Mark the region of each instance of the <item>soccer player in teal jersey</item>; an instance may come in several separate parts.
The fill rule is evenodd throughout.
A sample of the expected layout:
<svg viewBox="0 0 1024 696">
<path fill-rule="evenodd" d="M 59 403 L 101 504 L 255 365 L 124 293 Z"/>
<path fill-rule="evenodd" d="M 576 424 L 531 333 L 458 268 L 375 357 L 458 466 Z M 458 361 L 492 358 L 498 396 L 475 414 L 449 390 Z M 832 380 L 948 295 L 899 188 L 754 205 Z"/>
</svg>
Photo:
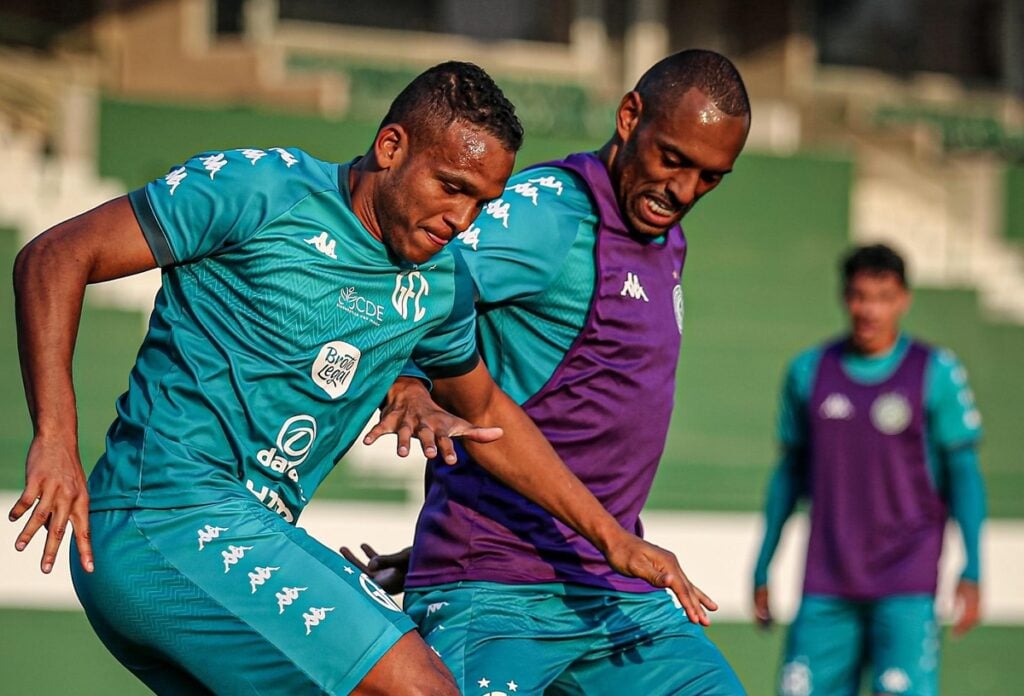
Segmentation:
<svg viewBox="0 0 1024 696">
<path fill-rule="evenodd" d="M 526 169 L 510 179 L 500 200 L 491 201 L 454 246 L 464 260 L 476 292 L 481 353 L 496 380 L 525 409 L 563 459 L 625 528 L 642 533 L 641 514 L 665 445 L 676 387 L 675 374 L 683 329 L 682 276 L 687 244 L 679 220 L 731 171 L 748 134 L 750 112 L 744 85 L 734 66 L 720 54 L 694 50 L 671 55 L 652 67 L 620 102 L 613 134 L 601 149 Z M 673 597 L 615 571 L 588 541 L 561 525 L 550 525 L 550 515 L 475 466 L 472 453 L 462 451 L 455 467 L 429 462 L 426 500 L 418 522 L 405 589 L 406 607 L 467 694 L 507 693 L 738 694 L 744 690 L 731 667 L 703 632 L 706 614 L 682 609 Z M 402 557 L 371 557 L 372 572 L 392 574 Z M 407 388 L 426 394 L 416 381 Z"/>
<path fill-rule="evenodd" d="M 396 99 L 365 156 L 341 165 L 322 162 L 299 150 L 282 148 L 213 151 L 196 156 L 152 184 L 48 230 L 20 252 L 15 269 L 20 356 L 35 433 L 26 462 L 26 488 L 10 514 L 12 521 L 33 510 L 15 545 L 21 551 L 44 523 L 48 527 L 41 569 L 50 573 L 69 519 L 74 529 L 72 574 L 76 589 L 96 632 L 116 657 L 157 693 L 272 693 L 457 694 L 450 675 L 394 602 L 369 578 L 294 525 L 307 500 L 354 440 L 411 355 L 434 382 L 438 394 L 470 420 L 501 425 L 506 438 L 443 413 L 427 420 L 424 446 L 435 449 L 429 433 L 462 434 L 482 465 L 594 541 L 615 566 L 686 594 L 690 588 L 672 555 L 623 530 L 563 465 L 519 407 L 497 389 L 476 354 L 471 288 L 454 274 L 459 260 L 445 247 L 505 185 L 523 134 L 511 106 L 484 71 L 468 63 L 445 63 L 418 76 Z M 70 366 L 85 285 L 158 266 L 164 278 L 142 347 L 107 438 L 107 448 L 86 485 L 77 449 L 75 408 Z"/>
<path fill-rule="evenodd" d="M 888 247 L 877 245 L 856 249 L 843 260 L 844 296 L 850 325 L 849 334 L 801 353 L 790 365 L 783 388 L 779 422 L 782 455 L 767 492 L 765 534 L 754 572 L 755 617 L 761 624 L 770 625 L 768 568 L 785 523 L 802 495 L 811 501 L 811 529 L 801 607 L 788 635 L 778 692 L 787 696 L 858 693 L 862 669 L 868 665 L 874 694 L 937 694 L 939 638 L 933 607 L 939 557 L 948 513 L 959 523 L 967 558 L 956 592 L 959 617 L 954 630 L 962 635 L 978 621 L 980 568 L 979 539 L 985 512 L 985 496 L 976 453 L 981 421 L 962 365 L 950 351 L 925 345 L 900 332 L 900 321 L 910 305 L 903 260 Z"/>
</svg>

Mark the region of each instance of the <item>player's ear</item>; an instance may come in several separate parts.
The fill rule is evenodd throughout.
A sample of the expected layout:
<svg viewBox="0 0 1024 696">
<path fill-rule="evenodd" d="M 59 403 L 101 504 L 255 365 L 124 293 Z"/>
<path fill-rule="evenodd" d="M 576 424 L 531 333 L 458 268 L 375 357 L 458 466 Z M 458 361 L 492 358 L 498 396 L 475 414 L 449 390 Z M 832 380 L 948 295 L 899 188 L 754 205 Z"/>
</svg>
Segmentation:
<svg viewBox="0 0 1024 696">
<path fill-rule="evenodd" d="M 378 131 L 373 144 L 374 155 L 378 165 L 383 169 L 388 169 L 400 163 L 408 151 L 408 134 L 404 127 L 396 123 L 392 123 L 384 126 Z"/>
<path fill-rule="evenodd" d="M 634 131 L 639 123 L 643 108 L 643 102 L 638 92 L 631 91 L 623 96 L 616 114 L 616 132 L 619 138 L 622 142 L 626 142 Z"/>
</svg>

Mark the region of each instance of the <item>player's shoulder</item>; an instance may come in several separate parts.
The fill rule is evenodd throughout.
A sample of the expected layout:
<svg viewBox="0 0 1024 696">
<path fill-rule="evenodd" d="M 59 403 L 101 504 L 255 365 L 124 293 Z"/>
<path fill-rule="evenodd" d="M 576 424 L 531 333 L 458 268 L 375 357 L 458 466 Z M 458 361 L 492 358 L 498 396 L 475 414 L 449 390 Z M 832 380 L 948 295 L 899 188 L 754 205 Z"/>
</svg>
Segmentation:
<svg viewBox="0 0 1024 696">
<path fill-rule="evenodd" d="M 582 217 L 592 213 L 592 207 L 585 183 L 576 173 L 554 166 L 542 166 L 524 170 L 510 177 L 500 200 L 507 208 L 497 210 L 508 215 L 508 224 L 515 226 L 533 226 L 537 220 L 552 220 L 567 216 L 575 218 Z M 494 212 L 485 208 L 485 213 Z"/>
<path fill-rule="evenodd" d="M 816 372 L 821 360 L 823 354 L 834 341 L 830 340 L 812 345 L 803 349 L 790 359 L 787 368 L 787 373 L 792 377 L 797 377 L 808 378 Z"/>
<path fill-rule="evenodd" d="M 211 181 L 224 180 L 241 183 L 247 180 L 267 185 L 280 184 L 289 187 L 319 190 L 336 186 L 336 166 L 318 159 L 298 148 L 275 147 L 250 147 L 220 150 L 209 150 L 194 155 L 181 167 L 187 171 L 209 176 Z"/>
<path fill-rule="evenodd" d="M 966 369 L 957 354 L 950 348 L 938 345 L 927 344 L 915 339 L 915 342 L 927 350 L 929 356 L 928 365 L 933 383 L 950 383 L 960 387 L 964 386 L 967 381 L 967 374 Z"/>
</svg>

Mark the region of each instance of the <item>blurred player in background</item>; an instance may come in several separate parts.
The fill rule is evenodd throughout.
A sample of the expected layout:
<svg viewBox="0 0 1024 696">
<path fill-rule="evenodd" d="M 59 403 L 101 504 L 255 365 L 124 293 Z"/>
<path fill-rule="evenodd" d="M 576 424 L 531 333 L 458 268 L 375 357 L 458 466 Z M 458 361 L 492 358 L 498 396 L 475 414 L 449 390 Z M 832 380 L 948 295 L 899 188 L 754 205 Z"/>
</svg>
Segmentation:
<svg viewBox="0 0 1024 696">
<path fill-rule="evenodd" d="M 15 273 L 20 354 L 34 434 L 26 465 L 26 488 L 10 514 L 12 521 L 33 510 L 15 545 L 21 551 L 43 524 L 49 526 L 41 570 L 49 573 L 69 519 L 75 530 L 73 580 L 92 625 L 115 657 L 158 693 L 271 693 L 456 694 L 453 679 L 396 604 L 367 577 L 294 525 L 302 508 L 360 431 L 412 354 L 440 394 L 470 419 L 503 425 L 506 438 L 478 447 L 502 433 L 454 421 L 479 463 L 593 541 L 617 568 L 688 595 L 692 592 L 672 555 L 623 530 L 561 462 L 520 408 L 497 388 L 477 356 L 471 288 L 454 273 L 458 259 L 444 247 L 477 216 L 486 201 L 501 195 L 523 135 L 512 106 L 486 73 L 469 63 L 445 63 L 420 75 L 397 97 L 365 156 L 341 165 L 322 162 L 295 148 L 247 149 L 201 154 L 151 184 L 44 232 L 18 255 Z M 145 338 L 102 457 L 86 485 L 78 453 L 71 363 L 85 285 L 156 267 L 163 267 L 163 281 Z"/>
<path fill-rule="evenodd" d="M 939 632 L 934 611 L 938 564 L 948 514 L 958 522 L 963 538 L 967 561 L 955 593 L 959 614 L 954 632 L 964 634 L 979 617 L 979 539 L 985 512 L 985 497 L 976 451 L 981 422 L 962 366 L 952 352 L 923 344 L 901 332 L 900 322 L 912 303 L 902 258 L 883 244 L 854 249 L 842 262 L 843 295 L 849 320 L 849 334 L 800 354 L 789 366 L 782 393 L 779 427 L 782 455 L 767 492 L 765 534 L 754 574 L 755 620 L 770 625 L 768 569 L 784 525 L 801 495 L 811 500 L 811 526 L 801 607 L 788 635 L 779 691 L 787 696 L 857 693 L 863 668 L 870 665 L 872 689 L 877 694 L 936 694 L 938 687 Z"/>
<path fill-rule="evenodd" d="M 481 354 L 500 385 L 523 407 L 569 466 L 625 528 L 642 533 L 640 518 L 665 444 L 673 404 L 683 318 L 681 275 L 687 252 L 680 219 L 731 170 L 745 142 L 750 122 L 749 104 L 741 78 L 729 60 L 711 51 L 684 51 L 656 63 L 620 102 L 611 139 L 599 150 L 532 167 L 512 177 L 501 199 L 490 203 L 457 243 L 476 288 Z M 707 615 L 687 609 L 685 615 L 673 597 L 615 571 L 592 544 L 474 464 L 472 454 L 459 447 L 459 463 L 451 467 L 436 459 L 428 464 L 426 501 L 418 522 L 405 589 L 406 607 L 467 694 L 508 693 L 738 694 L 744 690 L 730 667 L 702 630 Z M 372 570 L 400 590 L 408 554 L 378 556 L 366 547 Z M 407 413 L 385 409 L 384 424 L 406 433 L 419 427 Z M 428 398 L 422 386 L 410 380 L 407 389 Z"/>
</svg>

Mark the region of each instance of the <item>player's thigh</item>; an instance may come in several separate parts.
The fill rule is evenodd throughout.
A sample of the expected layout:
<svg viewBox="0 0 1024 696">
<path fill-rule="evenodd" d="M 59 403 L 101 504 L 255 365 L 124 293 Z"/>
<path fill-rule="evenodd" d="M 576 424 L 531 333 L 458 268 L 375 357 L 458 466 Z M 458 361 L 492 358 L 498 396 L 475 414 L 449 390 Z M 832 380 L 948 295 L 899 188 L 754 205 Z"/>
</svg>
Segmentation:
<svg viewBox="0 0 1024 696">
<path fill-rule="evenodd" d="M 115 632 L 121 641 L 182 669 L 216 692 L 289 693 L 350 692 L 413 624 L 383 591 L 338 555 L 258 505 L 241 499 L 213 505 L 171 511 L 133 510 L 111 517 L 102 512 L 91 515 L 97 571 L 90 576 L 78 574 L 79 593 L 92 616 Z"/>
<path fill-rule="evenodd" d="M 880 599 L 875 604 L 871 619 L 870 631 L 873 691 L 880 694 L 912 694 L 916 696 L 930 696 L 938 693 L 939 631 L 934 610 L 934 598 L 930 595 L 904 595 Z"/>
<path fill-rule="evenodd" d="M 592 626 L 591 645 L 583 655 L 567 668 L 546 693 L 552 696 L 637 693 L 657 695 L 733 696 L 745 694 L 739 679 L 718 648 L 705 634 L 703 627 L 690 622 L 673 596 L 663 592 L 645 593 L 606 593 L 599 604 L 588 609 L 585 605 L 572 607 Z"/>
<path fill-rule="evenodd" d="M 864 655 L 866 608 L 862 603 L 831 597 L 810 595 L 804 597 L 797 614 L 787 633 L 786 644 L 779 682 L 779 693 L 783 696 L 806 696 L 810 694 L 827 694 L 831 696 L 855 695 L 858 690 Z"/>
<path fill-rule="evenodd" d="M 557 596 L 545 591 L 543 586 L 508 587 L 492 583 L 456 583 L 452 585 L 406 592 L 405 609 L 418 625 L 420 633 L 429 646 L 435 649 L 454 676 L 461 691 L 468 694 L 501 693 L 540 694 L 584 648 L 561 613 L 562 605 Z"/>
</svg>

